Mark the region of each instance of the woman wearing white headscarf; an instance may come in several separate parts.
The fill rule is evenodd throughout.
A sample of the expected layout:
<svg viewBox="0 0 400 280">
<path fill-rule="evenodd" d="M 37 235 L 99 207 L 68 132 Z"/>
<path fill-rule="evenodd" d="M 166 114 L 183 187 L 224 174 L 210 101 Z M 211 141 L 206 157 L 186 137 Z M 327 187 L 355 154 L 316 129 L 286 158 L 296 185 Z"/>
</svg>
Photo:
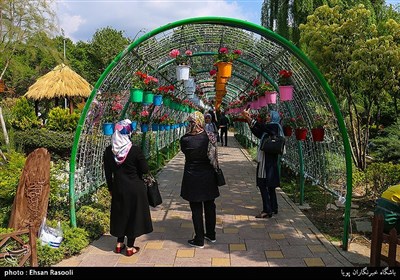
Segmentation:
<svg viewBox="0 0 400 280">
<path fill-rule="evenodd" d="M 260 150 L 258 146 L 257 161 L 258 161 L 257 168 L 256 182 L 261 194 L 263 205 L 263 210 L 255 218 L 271 218 L 273 214 L 278 214 L 278 206 L 276 194 L 276 188 L 280 186 L 280 176 L 278 168 L 278 162 L 279 158 L 278 154 L 267 154 Z M 249 112 L 246 110 L 242 112 L 242 116 L 246 118 L 252 132 L 256 137 L 260 139 L 260 145 L 262 142 L 263 137 L 267 137 L 270 135 L 283 135 L 283 131 L 280 122 L 280 116 L 278 111 L 270 111 L 266 118 L 266 123 L 261 123 L 251 118 Z"/>
<path fill-rule="evenodd" d="M 131 132 L 131 121 L 127 119 L 119 122 L 115 125 L 115 131 L 112 136 L 111 143 L 106 149 L 104 155 L 104 167 L 105 175 L 109 191 L 112 198 L 111 203 L 110 234 L 117 237 L 116 253 L 120 253 L 125 247 L 124 240 L 127 236 L 127 244 L 126 255 L 130 256 L 140 251 L 140 248 L 134 246 L 135 238 L 144 234 L 152 232 L 153 230 L 147 194 L 147 190 L 142 179 L 142 175 L 149 172 L 149 168 L 144 155 L 139 147 L 132 144 L 130 138 Z"/>
<path fill-rule="evenodd" d="M 212 243 L 216 242 L 216 234 L 215 230 L 216 222 L 216 212 L 215 199 L 220 195 L 216 180 L 214 168 L 217 166 L 217 147 L 215 134 L 205 131 L 204 126 L 204 117 L 202 113 L 198 112 L 194 112 L 188 117 L 189 124 L 186 134 L 180 138 L 181 151 L 185 154 L 185 163 L 181 189 L 181 197 L 189 202 L 192 213 L 192 217 L 195 233 L 194 239 L 188 240 L 189 245 L 198 248 L 204 248 L 204 238 Z M 205 230 L 204 232 L 203 213 L 203 207 L 204 209 Z"/>
</svg>

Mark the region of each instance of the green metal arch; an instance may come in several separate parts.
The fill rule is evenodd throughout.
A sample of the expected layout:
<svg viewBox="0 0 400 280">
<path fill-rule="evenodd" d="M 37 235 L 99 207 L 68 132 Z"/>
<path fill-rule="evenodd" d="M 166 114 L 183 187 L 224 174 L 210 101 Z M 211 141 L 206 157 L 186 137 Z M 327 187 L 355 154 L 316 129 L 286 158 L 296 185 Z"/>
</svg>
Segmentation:
<svg viewBox="0 0 400 280">
<path fill-rule="evenodd" d="M 307 68 L 323 89 L 329 101 L 335 115 L 343 143 L 347 178 L 346 179 L 346 187 L 347 189 L 344 228 L 343 245 L 343 249 L 347 250 L 348 242 L 348 233 L 352 187 L 351 176 L 352 178 L 350 145 L 344 121 L 333 93 L 323 76 L 311 61 L 296 47 L 292 43 L 275 33 L 259 25 L 241 20 L 229 18 L 217 17 L 200 17 L 181 20 L 160 27 L 144 35 L 133 42 L 124 50 L 116 56 L 97 81 L 91 94 L 84 108 L 76 130 L 71 156 L 70 165 L 69 192 L 70 196 L 71 216 L 71 223 L 76 226 L 75 208 L 76 206 L 76 174 L 79 148 L 84 151 L 84 142 L 82 135 L 83 130 L 87 128 L 92 111 L 96 97 L 101 89 L 108 80 L 107 79 L 113 72 L 118 70 L 117 65 L 129 54 L 134 53 L 137 48 L 147 43 L 152 39 L 159 34 L 179 27 L 183 28 L 190 25 L 212 25 L 236 28 L 254 33 L 278 45 L 286 50 L 303 64 Z M 266 77 L 276 88 L 277 86 L 273 79 L 267 75 Z M 104 145 L 105 140 L 99 140 L 99 146 Z M 239 59 L 243 64 L 252 63 Z M 102 137 L 94 134 L 92 138 Z M 114 81 L 110 81 L 110 87 L 112 87 Z M 85 130 L 85 137 L 89 138 L 88 134 Z M 160 62 L 159 67 L 164 66 Z M 94 140 L 84 140 L 88 142 Z"/>
</svg>

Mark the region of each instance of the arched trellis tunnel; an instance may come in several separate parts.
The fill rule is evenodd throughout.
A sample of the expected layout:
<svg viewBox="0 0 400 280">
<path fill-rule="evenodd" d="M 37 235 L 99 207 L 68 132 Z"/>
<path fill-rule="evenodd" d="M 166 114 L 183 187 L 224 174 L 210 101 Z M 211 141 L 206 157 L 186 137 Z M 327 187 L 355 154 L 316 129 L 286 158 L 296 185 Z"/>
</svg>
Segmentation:
<svg viewBox="0 0 400 280">
<path fill-rule="evenodd" d="M 261 110 L 278 110 L 286 116 L 303 116 L 308 128 L 312 126 L 313 116 L 317 113 L 329 119 L 329 125 L 325 130 L 325 141 L 315 143 L 309 134 L 306 141 L 299 141 L 292 137 L 287 137 L 286 153 L 282 157 L 282 163 L 300 175 L 300 185 L 301 203 L 304 197 L 304 181 L 309 180 L 337 196 L 345 196 L 346 200 L 343 233 L 343 249 L 347 251 L 352 190 L 350 145 L 342 116 L 331 89 L 319 71 L 307 57 L 290 42 L 273 32 L 258 25 L 237 19 L 214 17 L 201 17 L 177 21 L 151 31 L 133 42 L 113 60 L 98 80 L 85 106 L 77 127 L 71 157 L 69 187 L 72 225 L 76 226 L 75 210 L 85 196 L 89 196 L 101 185 L 105 182 L 102 163 L 103 151 L 110 142 L 110 136 L 103 135 L 102 125 L 112 114 L 113 102 L 117 99 L 125 106 L 118 118 L 130 118 L 130 112 L 137 110 L 129 100 L 131 79 L 136 71 L 146 71 L 159 80 L 159 85 L 175 84 L 174 96 L 179 100 L 187 100 L 183 81 L 176 81 L 175 61 L 168 56 L 171 49 L 190 50 L 194 53 L 190 58 L 191 69 L 195 72 L 196 83 L 203 95 L 191 100 L 200 108 L 216 95 L 214 83 L 209 74 L 209 70 L 213 67 L 215 55 L 221 47 L 242 50 L 242 55 L 233 64 L 233 73 L 226 87 L 227 92 L 222 101 L 222 105 L 227 109 L 241 96 L 245 96 L 253 89 L 252 82 L 255 78 L 270 82 L 278 91 L 277 81 L 279 70 L 289 69 L 293 72 L 294 96 L 293 101 L 283 102 L 278 99 L 276 104 L 269 104 Z M 142 133 L 136 135 L 133 141 L 138 141 L 148 157 L 179 139 L 186 129 L 182 125 L 191 109 L 174 104 L 148 107 L 151 114 L 150 120 L 165 113 L 174 119 L 175 125 L 172 130 Z M 236 131 L 252 142 L 256 142 L 245 123 L 235 123 Z M 235 113 L 229 110 L 233 118 Z"/>
</svg>

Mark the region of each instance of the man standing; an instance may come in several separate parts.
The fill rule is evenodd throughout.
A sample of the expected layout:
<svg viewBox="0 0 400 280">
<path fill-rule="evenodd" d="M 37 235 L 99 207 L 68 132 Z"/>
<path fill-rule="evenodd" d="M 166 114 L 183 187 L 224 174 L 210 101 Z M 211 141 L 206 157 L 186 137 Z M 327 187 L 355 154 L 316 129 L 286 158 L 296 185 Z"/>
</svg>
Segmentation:
<svg viewBox="0 0 400 280">
<path fill-rule="evenodd" d="M 225 112 L 222 112 L 221 115 L 219 122 L 220 134 L 221 146 L 224 146 L 224 138 L 225 140 L 225 146 L 227 146 L 227 135 L 229 124 L 229 119 L 225 116 Z"/>
</svg>

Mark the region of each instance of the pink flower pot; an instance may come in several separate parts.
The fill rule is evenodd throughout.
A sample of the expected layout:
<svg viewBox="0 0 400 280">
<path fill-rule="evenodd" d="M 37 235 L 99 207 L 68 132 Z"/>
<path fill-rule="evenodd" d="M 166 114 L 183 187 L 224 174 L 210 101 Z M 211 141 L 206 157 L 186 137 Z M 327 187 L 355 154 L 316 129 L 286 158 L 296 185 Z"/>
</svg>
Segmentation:
<svg viewBox="0 0 400 280">
<path fill-rule="evenodd" d="M 287 86 L 279 86 L 280 100 L 282 102 L 287 101 L 291 101 L 293 98 L 293 86 L 291 85 Z"/>
<path fill-rule="evenodd" d="M 267 92 L 265 95 L 267 104 L 276 104 L 277 96 L 277 92 L 273 91 L 275 92 Z"/>
</svg>

